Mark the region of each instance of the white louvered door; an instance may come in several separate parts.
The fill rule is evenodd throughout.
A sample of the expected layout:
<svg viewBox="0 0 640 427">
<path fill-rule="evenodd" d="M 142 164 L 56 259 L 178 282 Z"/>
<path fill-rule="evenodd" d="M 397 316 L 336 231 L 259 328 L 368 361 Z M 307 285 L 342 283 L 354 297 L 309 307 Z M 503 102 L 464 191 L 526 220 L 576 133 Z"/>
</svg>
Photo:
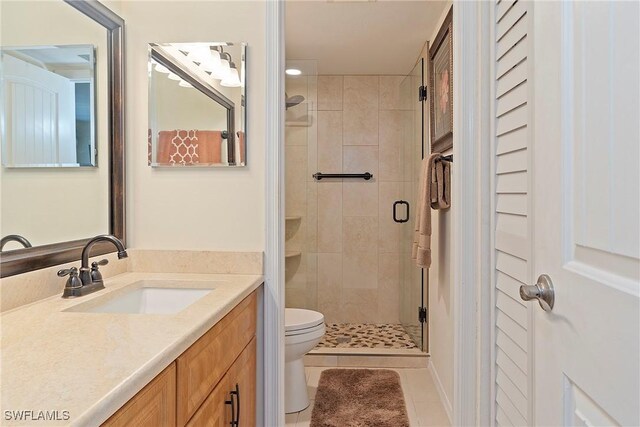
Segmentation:
<svg viewBox="0 0 640 427">
<path fill-rule="evenodd" d="M 531 272 L 530 164 L 531 126 L 530 91 L 529 77 L 531 64 L 530 49 L 528 2 L 504 0 L 496 2 L 493 12 L 493 59 L 493 164 L 494 213 L 493 228 L 494 250 L 493 291 L 494 298 L 493 387 L 493 419 L 497 426 L 530 425 L 532 384 L 531 371 L 531 309 L 520 299 L 518 294 L 520 285 L 529 283 Z"/>
<path fill-rule="evenodd" d="M 640 2 L 538 2 L 497 0 L 493 9 L 492 94 L 494 245 L 493 296 L 493 423 L 500 426 L 621 425 L 640 426 L 640 190 L 640 126 Z M 544 311 L 535 300 L 523 302 L 518 291 L 521 285 L 533 285 L 540 274 L 549 274 L 555 288 L 555 305 L 551 311 Z"/>
</svg>

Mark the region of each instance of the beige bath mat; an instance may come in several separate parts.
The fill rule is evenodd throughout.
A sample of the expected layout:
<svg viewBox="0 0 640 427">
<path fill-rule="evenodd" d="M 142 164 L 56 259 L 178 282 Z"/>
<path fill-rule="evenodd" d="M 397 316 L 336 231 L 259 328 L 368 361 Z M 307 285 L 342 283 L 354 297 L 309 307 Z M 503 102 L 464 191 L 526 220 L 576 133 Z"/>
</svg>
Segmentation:
<svg viewBox="0 0 640 427">
<path fill-rule="evenodd" d="M 311 419 L 311 427 L 409 427 L 409 422 L 399 376 L 397 372 L 389 370 L 369 369 L 331 369 L 322 371 L 317 391 Z"/>
</svg>

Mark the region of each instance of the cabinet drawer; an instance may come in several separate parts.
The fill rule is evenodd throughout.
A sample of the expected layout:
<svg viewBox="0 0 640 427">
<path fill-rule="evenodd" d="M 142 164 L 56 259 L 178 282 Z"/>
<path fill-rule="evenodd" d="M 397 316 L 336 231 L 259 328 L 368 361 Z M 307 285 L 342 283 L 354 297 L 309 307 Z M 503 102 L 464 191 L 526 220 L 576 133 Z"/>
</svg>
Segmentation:
<svg viewBox="0 0 640 427">
<path fill-rule="evenodd" d="M 223 427 L 230 426 L 235 417 L 238 427 L 255 427 L 256 373 L 256 343 L 254 338 L 241 354 L 202 405 L 196 412 L 187 425 L 189 427 Z M 231 403 L 233 400 L 233 409 Z"/>
<path fill-rule="evenodd" d="M 103 426 L 113 427 L 124 426 L 149 427 L 167 427 L 176 425 L 176 408 L 175 404 L 176 388 L 176 367 L 174 362 L 168 367 L 138 393 L 104 423 Z"/>
<path fill-rule="evenodd" d="M 184 425 L 191 417 L 215 387 L 238 356 L 255 335 L 257 299 L 255 292 L 244 300 L 209 331 L 180 356 L 177 360 L 177 419 L 178 425 Z"/>
</svg>

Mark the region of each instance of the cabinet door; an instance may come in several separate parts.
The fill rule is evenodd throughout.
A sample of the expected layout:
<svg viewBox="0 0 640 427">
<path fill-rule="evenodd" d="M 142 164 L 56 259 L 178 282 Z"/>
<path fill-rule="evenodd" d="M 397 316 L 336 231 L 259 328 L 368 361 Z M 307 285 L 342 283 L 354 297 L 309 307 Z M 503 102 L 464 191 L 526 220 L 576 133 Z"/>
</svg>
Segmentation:
<svg viewBox="0 0 640 427">
<path fill-rule="evenodd" d="M 186 426 L 224 427 L 223 426 L 251 427 L 255 425 L 256 374 L 256 347 L 255 338 L 253 338 L 216 387 L 189 421 Z M 233 424 L 234 419 L 239 424 Z"/>
<path fill-rule="evenodd" d="M 244 351 L 242 363 L 238 363 L 239 359 L 234 366 L 233 378 L 231 386 L 234 390 L 237 384 L 238 398 L 238 408 L 235 408 L 238 412 L 237 418 L 238 422 L 238 427 L 252 427 L 256 425 L 256 340 L 254 338 Z"/>
<path fill-rule="evenodd" d="M 195 412 L 194 416 L 190 419 L 186 425 L 190 427 L 216 427 L 231 426 L 232 417 L 231 406 L 226 402 L 230 402 L 231 397 L 230 393 L 231 389 L 230 383 L 225 376 L 206 399 L 200 408 Z"/>
<path fill-rule="evenodd" d="M 176 425 L 176 372 L 175 363 L 172 363 L 150 383 L 130 400 L 103 424 L 103 426 L 114 427 L 125 426 L 148 427 L 168 427 Z"/>
<path fill-rule="evenodd" d="M 242 302 L 201 338 L 182 354 L 177 360 L 177 370 L 178 374 L 177 385 L 177 421 L 179 425 L 184 425 L 192 416 L 219 383 L 246 346 L 255 335 L 257 310 L 257 299 L 255 291 Z"/>
</svg>

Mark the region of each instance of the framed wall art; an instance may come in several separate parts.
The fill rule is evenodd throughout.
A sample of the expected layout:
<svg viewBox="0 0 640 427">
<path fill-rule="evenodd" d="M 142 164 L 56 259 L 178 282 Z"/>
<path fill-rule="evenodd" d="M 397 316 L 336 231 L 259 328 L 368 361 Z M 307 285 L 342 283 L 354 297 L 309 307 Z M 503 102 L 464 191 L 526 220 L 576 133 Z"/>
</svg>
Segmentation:
<svg viewBox="0 0 640 427">
<path fill-rule="evenodd" d="M 430 100 L 430 120 L 431 152 L 445 152 L 453 147 L 453 32 L 452 7 L 448 13 L 429 50 Z"/>
</svg>

